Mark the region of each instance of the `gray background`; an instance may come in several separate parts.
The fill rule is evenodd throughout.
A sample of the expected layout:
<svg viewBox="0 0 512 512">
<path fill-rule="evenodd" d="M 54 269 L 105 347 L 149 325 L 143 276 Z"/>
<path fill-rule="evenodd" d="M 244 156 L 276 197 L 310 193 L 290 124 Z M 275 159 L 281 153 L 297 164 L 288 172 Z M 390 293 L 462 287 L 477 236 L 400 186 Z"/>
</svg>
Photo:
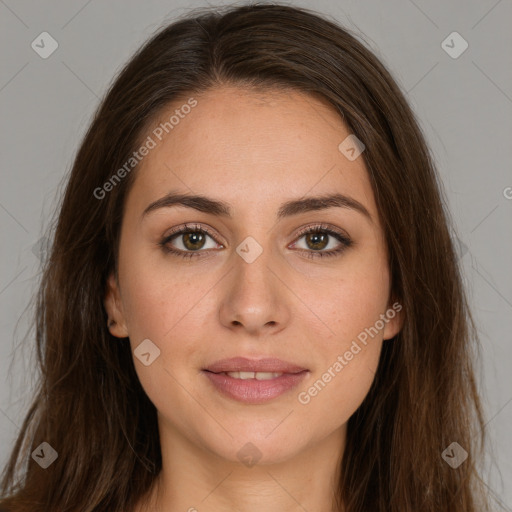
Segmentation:
<svg viewBox="0 0 512 512">
<path fill-rule="evenodd" d="M 484 478 L 508 509 L 512 511 L 512 442 L 510 432 L 512 409 L 511 335 L 512 327 L 512 229 L 512 86 L 512 0 L 452 1 L 391 0 L 386 2 L 318 0 L 290 2 L 328 14 L 360 35 L 395 76 L 419 118 L 439 168 L 456 228 L 464 277 L 482 341 L 479 377 L 490 441 Z M 32 333 L 26 336 L 30 311 L 28 307 L 40 274 L 40 252 L 38 243 L 47 228 L 65 176 L 95 108 L 115 73 L 132 54 L 157 28 L 193 7 L 206 6 L 206 2 L 152 0 L 143 2 L 86 0 L 37 2 L 0 0 L 1 67 L 0 90 L 2 167 L 0 201 L 1 248 L 0 285 L 1 320 L 0 365 L 0 467 L 4 465 L 29 404 L 35 378 Z M 30 45 L 45 30 L 60 44 L 48 59 L 42 59 Z M 450 57 L 440 44 L 455 30 L 469 43 L 468 49 L 457 58 Z"/>
</svg>

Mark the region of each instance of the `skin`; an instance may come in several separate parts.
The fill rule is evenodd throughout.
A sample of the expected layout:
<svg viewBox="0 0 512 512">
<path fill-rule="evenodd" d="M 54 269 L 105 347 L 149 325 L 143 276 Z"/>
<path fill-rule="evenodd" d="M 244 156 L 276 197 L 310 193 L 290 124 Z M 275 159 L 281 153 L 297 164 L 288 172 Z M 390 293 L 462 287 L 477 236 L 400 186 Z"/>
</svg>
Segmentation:
<svg viewBox="0 0 512 512">
<path fill-rule="evenodd" d="M 149 497 L 138 504 L 137 510 L 215 511 L 228 510 L 254 512 L 330 510 L 338 478 L 338 463 L 344 451 L 347 422 L 366 396 L 374 378 L 383 341 L 397 335 L 403 318 L 399 313 L 307 404 L 298 402 L 298 394 L 314 385 L 365 328 L 372 326 L 392 305 L 386 245 L 366 167 L 361 157 L 350 162 L 337 147 L 351 133 L 334 110 L 324 101 L 295 91 L 259 91 L 223 86 L 193 97 L 199 102 L 143 160 L 126 201 L 120 241 L 118 275 L 109 277 L 105 303 L 114 336 L 130 338 L 132 350 L 149 338 L 162 352 L 148 367 L 134 357 L 134 364 L 142 386 L 157 410 L 164 468 Z M 264 404 L 245 404 L 221 395 L 200 370 L 219 359 L 238 356 L 253 358 L 276 357 L 310 370 L 300 386 Z M 275 213 L 284 201 L 337 192 L 361 202 L 373 220 L 353 209 L 335 208 L 307 212 L 278 220 Z M 211 230 L 216 240 L 207 235 L 199 257 L 184 259 L 164 251 L 158 243 L 172 228 L 194 222 Z M 180 206 L 161 208 L 141 217 L 146 207 L 172 190 L 187 194 L 200 194 L 230 203 L 234 212 L 231 219 Z M 305 253 L 315 253 L 314 242 L 296 234 L 300 228 L 327 222 L 354 242 L 337 256 L 311 259 Z M 254 238 L 264 251 L 253 263 L 247 263 L 235 250 L 248 235 Z M 262 458 L 252 468 L 242 464 L 236 453 L 249 441 L 258 448 Z M 319 251 L 338 248 L 342 243 L 331 236 Z M 179 235 L 169 245 L 185 251 L 184 236 Z M 174 102 L 160 119 L 167 119 L 184 101 Z"/>
</svg>

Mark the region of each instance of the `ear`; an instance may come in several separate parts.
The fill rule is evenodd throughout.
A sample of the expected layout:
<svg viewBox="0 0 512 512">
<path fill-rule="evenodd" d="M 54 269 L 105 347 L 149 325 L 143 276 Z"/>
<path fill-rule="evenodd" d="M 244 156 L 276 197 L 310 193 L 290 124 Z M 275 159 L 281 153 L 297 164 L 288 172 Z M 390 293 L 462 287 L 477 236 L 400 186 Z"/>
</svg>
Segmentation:
<svg viewBox="0 0 512 512">
<path fill-rule="evenodd" d="M 128 331 L 126 325 L 118 284 L 113 272 L 111 273 L 107 280 L 106 291 L 104 299 L 104 304 L 108 317 L 108 329 L 113 336 L 120 338 L 124 338 L 128 337 Z"/>
<path fill-rule="evenodd" d="M 405 314 L 402 304 L 396 300 L 392 303 L 388 303 L 388 308 L 384 314 L 386 318 L 385 323 L 383 338 L 385 340 L 390 339 L 397 335 L 401 330 L 403 326 Z"/>
</svg>

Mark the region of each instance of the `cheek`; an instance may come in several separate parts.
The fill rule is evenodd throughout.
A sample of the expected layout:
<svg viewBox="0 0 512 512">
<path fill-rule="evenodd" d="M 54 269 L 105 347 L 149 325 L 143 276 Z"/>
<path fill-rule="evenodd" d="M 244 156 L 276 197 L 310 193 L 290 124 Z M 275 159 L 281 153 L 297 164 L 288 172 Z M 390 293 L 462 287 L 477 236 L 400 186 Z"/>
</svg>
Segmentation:
<svg viewBox="0 0 512 512">
<path fill-rule="evenodd" d="M 354 265 L 336 281 L 332 281 L 324 290 L 323 294 L 316 292 L 313 306 L 322 318 L 323 323 L 329 327 L 329 336 L 321 336 L 320 330 L 315 334 L 310 331 L 310 338 L 316 342 L 315 351 L 319 358 L 319 362 L 314 369 L 314 373 L 309 380 L 302 388 L 297 401 L 307 411 L 308 417 L 320 419 L 317 427 L 328 430 L 346 422 L 362 403 L 370 388 L 377 370 L 382 346 L 383 334 L 381 316 L 386 310 L 389 288 L 389 275 L 384 262 L 374 259 L 371 265 L 365 261 Z"/>
<path fill-rule="evenodd" d="M 355 257 L 339 274 L 339 278 L 326 281 L 323 289 L 310 290 L 309 297 L 313 297 L 311 304 L 323 321 L 329 327 L 328 342 L 325 353 L 329 353 L 335 345 L 337 349 L 342 349 L 344 344 L 356 338 L 360 333 L 374 325 L 387 308 L 390 285 L 389 272 L 385 263 L 379 257 L 368 260 L 363 257 L 357 261 Z"/>
<path fill-rule="evenodd" d="M 141 385 L 157 409 L 172 414 L 168 409 L 170 401 L 174 404 L 172 410 L 181 411 L 189 410 L 196 414 L 200 413 L 194 407 L 194 401 L 190 400 L 189 392 L 194 394 L 198 352 L 197 339 L 206 314 L 204 310 L 204 290 L 182 278 L 160 274 L 153 268 L 142 268 L 126 276 L 123 294 L 123 299 L 132 353 L 143 340 L 148 339 L 157 346 L 160 352 L 157 358 L 147 367 L 140 363 L 134 353 L 134 364 Z M 178 423 L 180 418 L 173 418 Z"/>
<path fill-rule="evenodd" d="M 355 266 L 353 272 L 329 285 L 330 292 L 323 295 L 317 295 L 316 309 L 322 312 L 322 320 L 329 328 L 329 336 L 321 336 L 319 330 L 316 334 L 309 331 L 311 339 L 315 341 L 315 350 L 318 360 L 310 379 L 302 388 L 297 400 L 308 416 L 319 422 L 315 427 L 327 431 L 345 423 L 361 404 L 369 391 L 377 370 L 382 347 L 383 331 L 381 316 L 386 310 L 389 287 L 388 274 L 385 266 L 375 265 L 360 272 Z"/>
<path fill-rule="evenodd" d="M 123 302 L 132 351 L 144 340 L 148 339 L 157 346 L 160 351 L 158 358 L 147 368 L 134 359 L 135 367 L 141 383 L 150 397 L 156 402 L 163 389 L 179 401 L 182 391 L 174 378 L 191 391 L 196 384 L 193 380 L 202 360 L 201 356 L 205 345 L 198 347 L 198 340 L 206 341 L 212 330 L 204 327 L 209 319 L 215 319 L 215 302 L 218 292 L 216 285 L 218 278 L 212 272 L 201 272 L 187 273 L 163 268 L 157 265 L 141 265 L 135 270 L 126 274 L 123 291 Z M 186 404 L 188 394 L 183 399 Z"/>
<path fill-rule="evenodd" d="M 131 254 L 125 251 L 126 256 L 120 263 L 120 279 L 123 284 L 122 289 L 122 298 L 124 311 L 130 337 L 135 341 L 139 338 L 149 338 L 161 343 L 165 341 L 197 315 L 202 306 L 202 298 L 208 290 L 212 289 L 215 283 L 212 275 L 205 272 L 192 272 L 185 270 L 174 264 L 171 258 L 165 258 L 160 254 L 135 250 Z"/>
<path fill-rule="evenodd" d="M 329 362 L 317 372 L 297 396 L 297 410 L 310 424 L 310 428 L 321 435 L 326 435 L 346 423 L 359 407 L 369 392 L 377 370 L 382 344 L 380 339 L 375 338 L 368 346 L 364 346 L 359 343 L 359 347 L 352 345 L 350 349 L 333 353 Z M 349 361 L 347 354 L 351 355 Z"/>
</svg>

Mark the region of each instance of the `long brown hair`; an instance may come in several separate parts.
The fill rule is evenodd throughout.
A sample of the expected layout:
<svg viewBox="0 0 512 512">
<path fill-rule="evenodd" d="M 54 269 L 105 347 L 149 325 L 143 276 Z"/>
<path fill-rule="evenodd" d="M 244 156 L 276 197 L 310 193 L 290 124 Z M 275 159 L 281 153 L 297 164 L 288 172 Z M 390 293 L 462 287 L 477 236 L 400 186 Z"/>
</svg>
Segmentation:
<svg viewBox="0 0 512 512">
<path fill-rule="evenodd" d="M 433 160 L 414 115 L 398 86 L 380 61 L 351 32 L 310 11 L 289 6 L 259 4 L 190 14 L 156 33 L 128 62 L 106 94 L 78 151 L 67 184 L 37 300 L 36 331 L 40 384 L 3 475 L 1 505 L 12 511 L 129 512 L 150 489 L 162 466 L 156 411 L 138 381 L 129 345 L 110 335 L 103 303 L 107 276 L 116 268 L 119 233 L 125 197 L 132 183 L 136 168 L 103 194 L 95 193 L 123 166 L 147 135 L 146 129 L 169 103 L 223 84 L 298 90 L 327 99 L 349 128 L 367 146 L 363 154 L 387 239 L 393 293 L 406 312 L 403 328 L 393 341 L 384 343 L 379 366 L 369 394 L 350 419 L 335 506 L 349 512 L 476 512 L 488 509 L 477 465 L 484 443 L 484 423 L 472 365 L 479 342 L 466 300 L 452 238 L 450 221 Z M 35 463 L 30 454 L 44 441 L 58 452 L 57 460 L 45 470 Z M 440 454 L 455 441 L 470 455 L 458 468 L 451 467 Z"/>
</svg>

